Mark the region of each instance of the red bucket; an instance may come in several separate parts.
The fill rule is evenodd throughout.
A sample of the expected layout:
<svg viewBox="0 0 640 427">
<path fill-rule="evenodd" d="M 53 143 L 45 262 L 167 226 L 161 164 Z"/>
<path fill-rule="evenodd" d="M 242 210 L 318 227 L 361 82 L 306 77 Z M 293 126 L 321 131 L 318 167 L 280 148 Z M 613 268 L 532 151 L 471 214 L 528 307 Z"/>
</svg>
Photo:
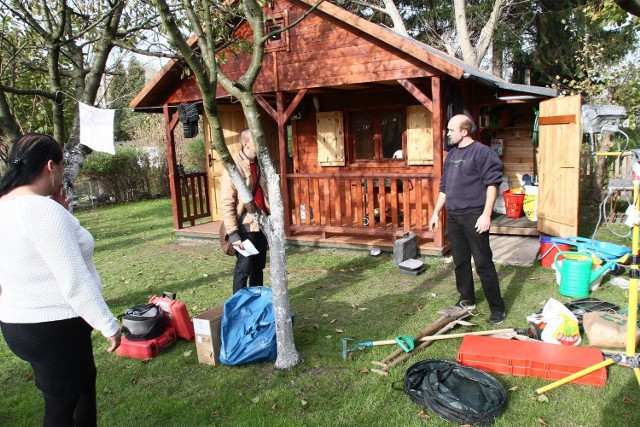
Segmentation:
<svg viewBox="0 0 640 427">
<path fill-rule="evenodd" d="M 506 216 L 510 218 L 520 218 L 523 213 L 523 203 L 525 195 L 523 194 L 515 194 L 510 191 L 512 190 L 506 190 L 503 194 L 504 200 L 505 202 Z"/>
<path fill-rule="evenodd" d="M 559 252 L 564 252 L 570 250 L 570 246 L 566 244 L 556 243 L 552 237 L 544 236 L 540 236 L 540 262 L 543 267 L 551 268 L 554 261 L 555 255 Z"/>
</svg>

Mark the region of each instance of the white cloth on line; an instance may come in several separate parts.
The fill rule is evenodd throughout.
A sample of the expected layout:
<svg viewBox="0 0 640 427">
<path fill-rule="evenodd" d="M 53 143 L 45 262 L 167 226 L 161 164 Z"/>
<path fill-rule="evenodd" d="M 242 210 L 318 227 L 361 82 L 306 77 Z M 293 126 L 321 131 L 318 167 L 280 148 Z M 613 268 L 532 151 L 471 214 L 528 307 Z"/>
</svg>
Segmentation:
<svg viewBox="0 0 640 427">
<path fill-rule="evenodd" d="M 103 109 L 92 107 L 79 101 L 80 133 L 80 143 L 90 148 L 95 151 L 106 152 L 106 153 L 115 154 L 114 137 L 114 116 L 115 110 L 111 109 Z"/>
</svg>

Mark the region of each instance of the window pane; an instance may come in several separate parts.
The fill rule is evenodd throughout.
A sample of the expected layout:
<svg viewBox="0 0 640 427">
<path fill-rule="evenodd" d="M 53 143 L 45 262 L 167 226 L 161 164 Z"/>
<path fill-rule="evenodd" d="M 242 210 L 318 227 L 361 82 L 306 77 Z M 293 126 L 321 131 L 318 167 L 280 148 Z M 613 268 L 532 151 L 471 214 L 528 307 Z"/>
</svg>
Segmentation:
<svg viewBox="0 0 640 427">
<path fill-rule="evenodd" d="M 375 159 L 375 146 L 373 122 L 373 117 L 369 114 L 355 114 L 353 117 L 353 124 L 355 143 L 355 155 L 356 159 Z"/>
<path fill-rule="evenodd" d="M 394 158 L 394 153 L 399 152 L 396 158 L 403 158 L 401 150 L 402 150 L 402 129 L 404 122 L 403 114 L 399 112 L 393 113 L 386 113 L 382 115 L 381 128 L 382 135 L 381 136 L 383 158 L 388 158 L 386 159 Z"/>
</svg>

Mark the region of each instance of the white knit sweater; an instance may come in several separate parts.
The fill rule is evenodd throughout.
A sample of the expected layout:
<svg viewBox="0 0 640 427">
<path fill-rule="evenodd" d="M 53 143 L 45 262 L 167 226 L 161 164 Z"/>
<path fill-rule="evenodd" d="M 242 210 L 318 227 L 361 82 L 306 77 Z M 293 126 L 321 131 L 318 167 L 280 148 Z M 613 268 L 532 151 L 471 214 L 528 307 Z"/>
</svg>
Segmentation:
<svg viewBox="0 0 640 427">
<path fill-rule="evenodd" d="M 114 336 L 118 329 L 118 324 L 103 298 L 100 278 L 93 262 L 94 240 L 90 233 L 80 225 L 79 221 L 58 203 L 46 197 L 31 195 L 26 195 L 11 199 L 0 199 L 0 320 L 6 323 L 37 323 L 67 319 L 80 316 L 106 337 Z"/>
</svg>

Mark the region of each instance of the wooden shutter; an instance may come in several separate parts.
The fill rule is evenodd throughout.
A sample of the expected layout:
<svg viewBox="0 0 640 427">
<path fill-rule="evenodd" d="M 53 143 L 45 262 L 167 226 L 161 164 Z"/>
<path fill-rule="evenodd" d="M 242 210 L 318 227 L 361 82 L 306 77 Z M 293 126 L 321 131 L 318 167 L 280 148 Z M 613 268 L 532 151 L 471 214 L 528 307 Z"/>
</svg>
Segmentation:
<svg viewBox="0 0 640 427">
<path fill-rule="evenodd" d="M 343 121 L 342 112 L 337 111 L 335 112 L 320 112 L 316 113 L 317 131 L 318 163 L 321 166 L 345 166 L 344 143 Z"/>
<path fill-rule="evenodd" d="M 416 105 L 407 107 L 407 157 L 407 165 L 433 165 L 434 160 L 433 147 L 433 137 L 432 114 L 424 105 Z"/>
</svg>

